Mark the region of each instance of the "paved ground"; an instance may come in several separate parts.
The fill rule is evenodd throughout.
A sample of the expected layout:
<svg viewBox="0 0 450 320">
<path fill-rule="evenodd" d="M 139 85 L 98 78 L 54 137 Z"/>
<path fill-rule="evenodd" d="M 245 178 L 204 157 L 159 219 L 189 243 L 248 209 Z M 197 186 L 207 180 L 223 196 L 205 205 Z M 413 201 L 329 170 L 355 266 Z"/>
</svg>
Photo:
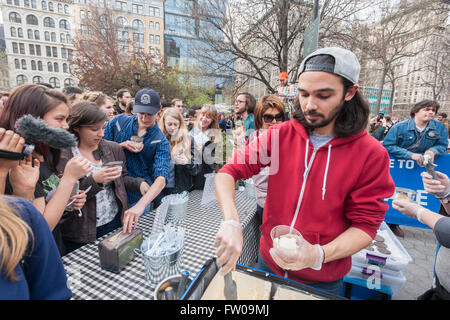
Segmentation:
<svg viewBox="0 0 450 320">
<path fill-rule="evenodd" d="M 406 281 L 397 294 L 392 297 L 393 300 L 416 300 L 418 296 L 422 294 L 426 291 L 431 288 L 433 276 L 433 271 L 437 242 L 433 232 L 431 229 L 426 229 L 401 226 L 405 233 L 405 238 L 398 238 L 404 247 L 413 259 L 413 260 L 408 266 L 405 275 Z"/>
</svg>

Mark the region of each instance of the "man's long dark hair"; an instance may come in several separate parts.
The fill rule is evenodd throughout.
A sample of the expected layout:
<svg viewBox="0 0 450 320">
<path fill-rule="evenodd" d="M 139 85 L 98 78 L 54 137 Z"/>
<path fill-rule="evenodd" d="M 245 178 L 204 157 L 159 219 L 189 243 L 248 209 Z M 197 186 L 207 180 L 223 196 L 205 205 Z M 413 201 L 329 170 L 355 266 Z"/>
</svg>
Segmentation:
<svg viewBox="0 0 450 320">
<path fill-rule="evenodd" d="M 339 137 L 345 138 L 355 134 L 366 128 L 369 120 L 370 111 L 370 107 L 365 97 L 358 92 L 357 90 L 354 96 L 350 101 L 344 101 L 342 108 L 336 117 L 334 132 Z M 305 118 L 300 105 L 299 99 L 297 96 L 294 106 L 293 118 L 300 122 L 306 129 L 313 129 L 311 127 Z M 344 99 L 346 93 L 354 84 L 346 78 L 340 77 L 344 87 L 344 94 L 342 99 Z M 327 55 L 330 59 L 325 63 L 334 64 L 334 57 Z M 317 56 L 312 58 L 307 62 L 316 63 L 318 61 L 313 61 Z M 322 55 L 320 63 L 324 63 Z"/>
</svg>

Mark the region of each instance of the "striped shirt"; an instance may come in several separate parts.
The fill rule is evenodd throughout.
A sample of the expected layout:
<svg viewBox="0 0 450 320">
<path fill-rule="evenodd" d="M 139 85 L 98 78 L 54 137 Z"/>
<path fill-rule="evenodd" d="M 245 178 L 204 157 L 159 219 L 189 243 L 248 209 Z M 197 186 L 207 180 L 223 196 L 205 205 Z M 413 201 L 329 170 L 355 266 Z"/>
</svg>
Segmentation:
<svg viewBox="0 0 450 320">
<path fill-rule="evenodd" d="M 167 183 L 169 178 L 170 150 L 170 145 L 155 121 L 155 125 L 147 129 L 146 133 L 142 136 L 144 147 L 142 151 L 138 153 L 134 153 L 124 149 L 126 160 L 128 175 L 132 177 L 140 177 L 145 179 L 151 186 L 158 176 L 164 177 Z M 124 115 L 118 115 L 108 122 L 105 129 L 105 139 L 119 143 L 129 140 L 133 136 L 137 136 L 138 124 L 137 115 L 132 116 Z M 137 191 L 127 190 L 128 200 L 131 206 L 143 196 Z"/>
</svg>

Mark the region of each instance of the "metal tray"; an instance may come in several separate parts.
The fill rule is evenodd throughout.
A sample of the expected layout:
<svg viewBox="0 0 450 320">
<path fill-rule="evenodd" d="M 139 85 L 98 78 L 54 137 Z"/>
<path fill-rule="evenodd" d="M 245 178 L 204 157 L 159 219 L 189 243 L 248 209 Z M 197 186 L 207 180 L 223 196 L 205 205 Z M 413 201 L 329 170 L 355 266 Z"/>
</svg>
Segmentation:
<svg viewBox="0 0 450 320">
<path fill-rule="evenodd" d="M 295 281 L 284 278 L 264 271 L 240 264 L 236 264 L 236 271 L 244 273 L 255 277 L 264 280 L 271 282 L 272 286 L 271 288 L 270 301 L 279 287 L 283 287 L 303 294 L 309 295 L 322 300 L 348 300 L 343 297 L 332 294 Z M 219 270 L 219 267 L 216 262 L 216 257 L 208 260 L 202 268 L 197 274 L 181 298 L 181 300 L 200 300 L 211 281 Z"/>
</svg>

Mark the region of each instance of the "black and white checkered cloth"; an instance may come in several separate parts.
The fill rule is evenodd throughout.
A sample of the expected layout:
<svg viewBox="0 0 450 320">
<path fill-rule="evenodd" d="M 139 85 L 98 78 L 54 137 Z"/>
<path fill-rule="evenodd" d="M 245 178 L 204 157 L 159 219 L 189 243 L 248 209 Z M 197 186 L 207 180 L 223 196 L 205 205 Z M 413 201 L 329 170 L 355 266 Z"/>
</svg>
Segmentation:
<svg viewBox="0 0 450 320">
<path fill-rule="evenodd" d="M 84 246 L 62 258 L 67 274 L 70 287 L 73 293 L 72 299 L 81 300 L 132 300 L 153 299 L 153 291 L 146 279 L 144 262 L 142 256 L 137 256 L 118 274 L 101 269 L 97 244 L 111 233 L 90 244 Z M 188 212 L 185 221 L 181 226 L 186 227 L 186 236 L 182 260 L 182 269 L 188 270 L 192 277 L 198 272 L 207 260 L 215 256 L 214 240 L 220 224 L 223 219 L 217 202 L 210 206 L 206 207 L 201 206 L 202 191 L 194 191 L 189 194 Z M 251 265 L 256 262 L 259 244 L 259 232 L 257 221 L 255 199 L 248 198 L 243 191 L 236 191 L 236 203 L 243 228 L 244 245 L 243 252 L 238 262 L 247 265 Z M 155 214 L 155 210 L 140 217 L 138 228 L 143 231 L 144 239 L 150 235 Z"/>
</svg>

